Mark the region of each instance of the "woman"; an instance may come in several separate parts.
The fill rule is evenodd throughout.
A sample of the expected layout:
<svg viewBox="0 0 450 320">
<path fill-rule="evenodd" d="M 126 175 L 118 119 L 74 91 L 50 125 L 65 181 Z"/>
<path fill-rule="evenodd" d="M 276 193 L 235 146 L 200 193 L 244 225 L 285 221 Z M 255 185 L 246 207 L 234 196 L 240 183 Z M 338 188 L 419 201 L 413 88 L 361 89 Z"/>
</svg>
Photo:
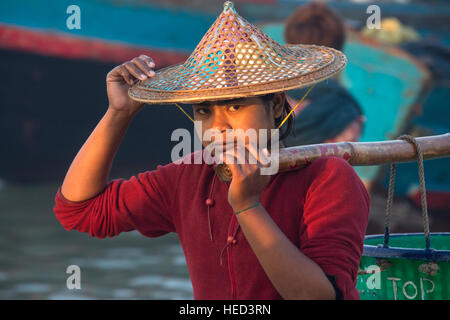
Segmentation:
<svg viewBox="0 0 450 320">
<path fill-rule="evenodd" d="M 148 237 L 156 237 L 172 232 L 177 232 L 185 255 L 196 299 L 359 299 L 355 284 L 368 216 L 369 201 L 367 193 L 355 172 L 345 161 L 334 157 L 326 157 L 316 161 L 304 169 L 270 176 L 259 174 L 264 163 L 256 151 L 249 149 L 246 156 L 253 154 L 260 162 L 252 164 L 235 151 L 234 155 L 240 162 L 227 162 L 234 176 L 230 183 L 220 181 L 214 171 L 214 165 L 203 164 L 172 163 L 137 175 L 129 180 L 120 179 L 107 181 L 114 156 L 132 120 L 144 105 L 140 100 L 152 103 L 193 102 L 194 120 L 201 121 L 203 130 L 215 129 L 222 133 L 229 129 L 274 129 L 287 112 L 283 88 L 290 82 L 299 87 L 298 81 L 282 80 L 271 82 L 272 94 L 254 94 L 264 82 L 241 87 L 239 75 L 251 76 L 253 68 L 242 70 L 242 61 L 234 60 L 234 65 L 226 58 L 216 64 L 219 77 L 228 81 L 202 81 L 187 72 L 195 61 L 202 61 L 198 69 L 204 72 L 207 58 L 215 59 L 205 48 L 225 54 L 233 45 L 233 35 L 220 37 L 223 28 L 239 30 L 241 25 L 244 33 L 255 32 L 255 36 L 248 36 L 250 51 L 263 47 L 269 50 L 266 43 L 254 43 L 250 41 L 264 41 L 265 37 L 235 13 L 230 3 L 226 3 L 224 11 L 203 39 L 222 38 L 223 49 L 200 44 L 182 68 L 178 66 L 154 72 L 155 64 L 149 57 L 141 56 L 114 68 L 107 76 L 108 110 L 79 152 L 70 167 L 63 183 L 56 195 L 55 214 L 65 228 L 89 233 L 96 237 L 114 236 L 124 231 L 136 230 Z M 193 78 L 215 87 L 210 90 L 196 89 L 180 91 L 179 86 L 195 85 Z M 270 52 L 260 54 L 279 66 L 286 62 L 282 58 L 270 58 Z M 173 77 L 181 69 L 186 79 Z M 210 141 L 202 141 L 205 147 Z"/>
</svg>

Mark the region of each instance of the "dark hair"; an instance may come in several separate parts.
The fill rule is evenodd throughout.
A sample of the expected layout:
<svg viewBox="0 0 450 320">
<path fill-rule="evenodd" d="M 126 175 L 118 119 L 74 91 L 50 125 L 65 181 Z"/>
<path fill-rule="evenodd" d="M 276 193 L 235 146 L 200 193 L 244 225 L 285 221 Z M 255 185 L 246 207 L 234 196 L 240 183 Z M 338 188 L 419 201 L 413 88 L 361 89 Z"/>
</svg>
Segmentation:
<svg viewBox="0 0 450 320">
<path fill-rule="evenodd" d="M 322 3 L 310 3 L 299 8 L 287 19 L 285 29 L 284 36 L 287 43 L 292 44 L 310 44 L 321 45 L 334 48 L 341 51 L 345 40 L 345 29 L 343 21 L 338 14 L 324 4 Z"/>
<path fill-rule="evenodd" d="M 287 138 L 294 130 L 294 118 L 292 114 L 288 117 L 288 119 L 287 120 L 280 129 L 279 141 L 280 140 L 281 141 Z M 283 108 L 283 111 L 280 117 L 276 118 L 275 121 L 275 127 L 278 128 L 278 127 L 284 119 L 290 112 L 292 108 L 291 107 L 286 98 L 285 101 Z M 270 93 L 259 97 L 266 103 L 272 101 L 275 96 L 275 93 Z"/>
</svg>

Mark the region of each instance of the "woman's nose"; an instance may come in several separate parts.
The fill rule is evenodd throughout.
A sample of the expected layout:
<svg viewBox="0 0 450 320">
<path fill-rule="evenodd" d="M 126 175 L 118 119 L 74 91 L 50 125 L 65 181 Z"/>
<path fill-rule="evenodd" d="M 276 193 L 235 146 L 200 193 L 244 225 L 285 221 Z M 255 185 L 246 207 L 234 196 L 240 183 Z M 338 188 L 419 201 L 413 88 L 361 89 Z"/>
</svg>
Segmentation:
<svg viewBox="0 0 450 320">
<path fill-rule="evenodd" d="M 222 133 L 226 133 L 224 132 L 228 129 L 231 129 L 231 127 L 226 116 L 220 111 L 215 111 L 213 115 L 212 129 L 220 131 Z"/>
</svg>

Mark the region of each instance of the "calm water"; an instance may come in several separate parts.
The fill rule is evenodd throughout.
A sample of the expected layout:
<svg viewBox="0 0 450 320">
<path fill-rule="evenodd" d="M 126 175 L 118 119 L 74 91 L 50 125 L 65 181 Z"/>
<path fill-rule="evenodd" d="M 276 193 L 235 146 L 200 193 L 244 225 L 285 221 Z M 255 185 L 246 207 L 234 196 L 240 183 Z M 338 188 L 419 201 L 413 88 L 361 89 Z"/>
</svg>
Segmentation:
<svg viewBox="0 0 450 320">
<path fill-rule="evenodd" d="M 56 219 L 52 211 L 54 195 L 58 187 L 56 183 L 31 186 L 8 186 L 0 189 L 0 299 L 192 299 L 192 289 L 183 253 L 176 235 L 172 234 L 154 239 L 146 238 L 136 232 L 124 233 L 114 238 L 98 239 L 92 238 L 87 234 L 65 230 Z M 78 265 L 81 270 L 81 289 L 69 290 L 66 285 L 67 278 L 71 275 L 65 272 L 69 265 Z"/>
</svg>

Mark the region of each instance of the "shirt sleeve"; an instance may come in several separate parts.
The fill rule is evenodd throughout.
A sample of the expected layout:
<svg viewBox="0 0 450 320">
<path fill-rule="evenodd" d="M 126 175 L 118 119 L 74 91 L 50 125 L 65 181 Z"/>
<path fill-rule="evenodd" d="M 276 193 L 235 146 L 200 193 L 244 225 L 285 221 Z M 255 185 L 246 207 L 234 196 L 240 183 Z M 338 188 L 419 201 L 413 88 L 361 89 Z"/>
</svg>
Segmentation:
<svg viewBox="0 0 450 320">
<path fill-rule="evenodd" d="M 90 199 L 79 202 L 71 201 L 65 198 L 61 192 L 61 188 L 58 189 L 55 198 L 54 214 L 66 230 L 76 230 L 82 232 L 87 232 L 93 237 L 101 238 L 115 236 L 122 232 L 136 230 L 147 237 L 156 237 L 175 231 L 172 216 L 172 211 L 177 185 L 175 181 L 177 164 L 172 163 L 164 166 L 158 166 L 156 170 L 144 172 L 132 177 L 128 180 L 116 179 L 109 182 L 101 193 Z"/>
<path fill-rule="evenodd" d="M 307 188 L 301 225 L 299 234 L 300 238 L 300 250 L 307 256 L 319 265 L 327 276 L 335 280 L 333 284 L 339 289 L 337 295 L 344 299 L 360 299 L 356 287 L 357 274 L 363 249 L 363 243 L 368 221 L 369 207 L 369 197 L 367 191 L 353 168 L 343 159 L 336 157 L 325 157 L 314 162 L 308 167 L 306 180 Z"/>
</svg>

